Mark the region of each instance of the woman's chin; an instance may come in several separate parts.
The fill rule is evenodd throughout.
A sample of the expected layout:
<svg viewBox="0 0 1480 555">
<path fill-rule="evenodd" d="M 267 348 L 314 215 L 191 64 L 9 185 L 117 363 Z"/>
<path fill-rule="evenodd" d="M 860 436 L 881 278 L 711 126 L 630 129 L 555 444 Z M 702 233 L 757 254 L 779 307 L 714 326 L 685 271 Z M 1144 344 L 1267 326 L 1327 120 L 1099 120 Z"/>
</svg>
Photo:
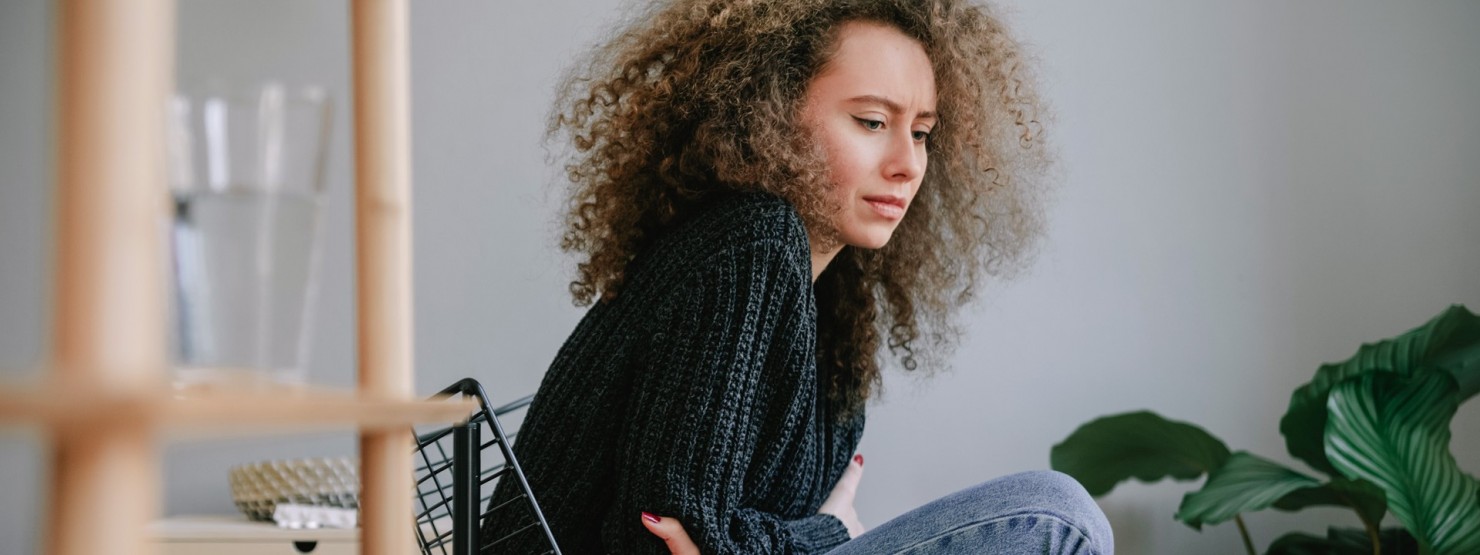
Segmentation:
<svg viewBox="0 0 1480 555">
<path fill-rule="evenodd" d="M 892 229 L 888 230 L 870 231 L 865 233 L 851 234 L 852 236 L 845 237 L 845 243 L 852 247 L 874 250 L 882 248 L 887 245 L 892 237 Z"/>
</svg>

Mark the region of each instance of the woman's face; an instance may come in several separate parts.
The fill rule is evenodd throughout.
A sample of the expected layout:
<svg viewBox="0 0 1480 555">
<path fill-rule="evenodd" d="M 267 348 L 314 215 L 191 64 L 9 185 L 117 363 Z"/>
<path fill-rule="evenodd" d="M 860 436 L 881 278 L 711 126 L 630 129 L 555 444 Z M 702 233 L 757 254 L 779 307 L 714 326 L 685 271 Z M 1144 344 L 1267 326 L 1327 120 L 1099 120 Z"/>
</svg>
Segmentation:
<svg viewBox="0 0 1480 555">
<path fill-rule="evenodd" d="M 906 212 L 921 183 L 927 164 L 926 137 L 936 123 L 936 89 L 932 66 L 923 46 L 893 27 L 871 22 L 847 22 L 839 28 L 836 53 L 806 88 L 803 118 L 825 151 L 836 202 L 842 209 L 834 221 L 843 244 L 864 248 L 883 248 Z"/>
</svg>

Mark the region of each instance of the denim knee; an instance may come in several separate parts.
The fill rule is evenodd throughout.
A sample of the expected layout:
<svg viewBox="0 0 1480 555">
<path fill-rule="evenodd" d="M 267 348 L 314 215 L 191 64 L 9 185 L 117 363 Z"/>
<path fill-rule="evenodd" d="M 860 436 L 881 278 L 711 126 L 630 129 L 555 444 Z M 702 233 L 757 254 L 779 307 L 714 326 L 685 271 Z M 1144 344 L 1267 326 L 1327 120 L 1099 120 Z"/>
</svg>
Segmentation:
<svg viewBox="0 0 1480 555">
<path fill-rule="evenodd" d="M 940 555 L 994 553 L 1029 553 L 1095 555 L 1112 555 L 1114 545 L 1110 528 L 1103 514 L 1081 485 L 1063 473 L 1042 471 L 1016 474 L 985 482 L 940 498 L 888 522 L 837 548 L 831 555 Z"/>
<path fill-rule="evenodd" d="M 1015 498 L 1015 503 L 1024 511 L 1046 513 L 1062 520 L 1088 538 L 1097 553 L 1108 555 L 1113 553 L 1113 532 L 1103 512 L 1080 483 L 1066 474 L 1055 471 L 1030 471 L 1007 476 L 982 485 L 994 484 L 994 487 L 982 487 L 977 490 L 979 494 L 998 496 L 1006 494 Z"/>
</svg>

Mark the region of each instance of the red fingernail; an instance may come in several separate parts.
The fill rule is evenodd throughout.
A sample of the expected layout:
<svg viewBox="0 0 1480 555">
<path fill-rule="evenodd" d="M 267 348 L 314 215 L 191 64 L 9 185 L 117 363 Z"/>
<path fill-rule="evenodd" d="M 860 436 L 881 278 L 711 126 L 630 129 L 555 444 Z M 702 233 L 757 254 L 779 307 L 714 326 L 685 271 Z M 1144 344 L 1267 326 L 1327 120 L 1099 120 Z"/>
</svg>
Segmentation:
<svg viewBox="0 0 1480 555">
<path fill-rule="evenodd" d="M 864 464 L 864 459 L 862 455 L 860 454 L 856 454 L 854 458 L 853 458 L 855 462 L 861 466 Z"/>
<path fill-rule="evenodd" d="M 652 523 L 659 523 L 661 520 L 661 518 L 655 515 L 646 512 L 641 513 L 643 519 L 648 521 Z"/>
</svg>

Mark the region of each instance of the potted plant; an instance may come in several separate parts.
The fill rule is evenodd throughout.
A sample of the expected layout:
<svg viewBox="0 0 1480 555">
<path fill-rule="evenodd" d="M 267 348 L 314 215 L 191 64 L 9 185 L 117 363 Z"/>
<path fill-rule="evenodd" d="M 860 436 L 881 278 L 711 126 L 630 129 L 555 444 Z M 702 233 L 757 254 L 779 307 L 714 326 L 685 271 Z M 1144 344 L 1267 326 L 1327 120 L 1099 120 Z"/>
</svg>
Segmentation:
<svg viewBox="0 0 1480 555">
<path fill-rule="evenodd" d="M 1480 318 L 1457 304 L 1421 326 L 1391 339 L 1362 345 L 1350 359 L 1320 366 L 1312 380 L 1295 390 L 1280 426 L 1289 453 L 1309 465 L 1317 474 L 1298 471 L 1245 451 L 1231 452 L 1224 443 L 1201 428 L 1144 411 L 1107 416 L 1083 425 L 1051 450 L 1051 467 L 1075 477 L 1097 498 L 1131 477 L 1149 483 L 1169 477 L 1185 481 L 1208 475 L 1201 489 L 1185 495 L 1174 518 L 1194 528 L 1235 520 L 1248 554 L 1256 552 L 1240 514 L 1270 508 L 1292 511 L 1316 505 L 1345 506 L 1354 511 L 1363 528 L 1331 528 L 1326 538 L 1291 532 L 1273 542 L 1265 553 L 1279 555 L 1415 553 L 1441 555 L 1480 555 L 1480 482 L 1460 470 L 1449 448 L 1451 420 L 1460 404 L 1480 393 Z M 1402 528 L 1379 529 L 1380 521 L 1390 511 Z"/>
</svg>

